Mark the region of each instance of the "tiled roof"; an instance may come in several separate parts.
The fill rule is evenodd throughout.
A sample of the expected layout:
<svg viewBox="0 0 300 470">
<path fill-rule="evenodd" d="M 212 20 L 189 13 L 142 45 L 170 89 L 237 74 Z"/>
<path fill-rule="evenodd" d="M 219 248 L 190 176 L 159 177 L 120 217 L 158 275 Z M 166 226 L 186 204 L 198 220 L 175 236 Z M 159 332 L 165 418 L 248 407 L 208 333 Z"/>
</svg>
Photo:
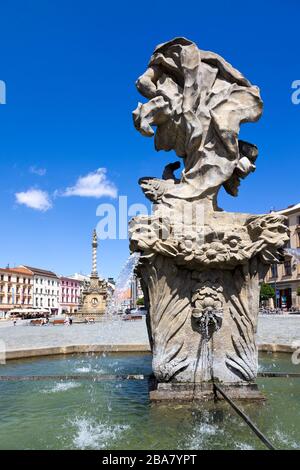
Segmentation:
<svg viewBox="0 0 300 470">
<path fill-rule="evenodd" d="M 14 274 L 20 274 L 29 276 L 33 274 L 26 268 L 24 267 L 19 267 L 17 268 L 0 268 L 0 271 L 3 272 Z"/>
<path fill-rule="evenodd" d="M 34 275 L 38 275 L 48 277 L 53 277 L 58 279 L 58 277 L 54 272 L 47 270 L 46 270 L 39 268 L 27 266 L 22 266 L 22 267 L 27 269 L 31 271 Z"/>
<path fill-rule="evenodd" d="M 28 268 L 24 267 L 18 267 L 16 268 L 9 268 L 9 271 L 11 271 L 15 273 L 19 273 L 28 275 L 32 275 L 32 273 Z"/>
</svg>

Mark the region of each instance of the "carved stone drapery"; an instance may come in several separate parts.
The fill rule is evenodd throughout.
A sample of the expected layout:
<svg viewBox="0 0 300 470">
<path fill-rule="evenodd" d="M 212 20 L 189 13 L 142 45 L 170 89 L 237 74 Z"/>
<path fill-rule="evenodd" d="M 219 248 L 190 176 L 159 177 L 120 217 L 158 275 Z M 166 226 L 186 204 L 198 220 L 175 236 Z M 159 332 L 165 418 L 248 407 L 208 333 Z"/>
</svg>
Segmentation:
<svg viewBox="0 0 300 470">
<path fill-rule="evenodd" d="M 200 382 L 214 379 L 227 383 L 255 380 L 257 372 L 257 349 L 255 343 L 259 297 L 259 278 L 265 274 L 266 266 L 254 258 L 246 265 L 230 270 L 215 270 L 200 272 L 176 267 L 171 259 L 156 254 L 153 258 L 142 259 L 138 269 L 138 274 L 142 278 L 150 313 L 149 333 L 153 342 L 153 371 L 158 380 L 164 382 Z"/>
</svg>

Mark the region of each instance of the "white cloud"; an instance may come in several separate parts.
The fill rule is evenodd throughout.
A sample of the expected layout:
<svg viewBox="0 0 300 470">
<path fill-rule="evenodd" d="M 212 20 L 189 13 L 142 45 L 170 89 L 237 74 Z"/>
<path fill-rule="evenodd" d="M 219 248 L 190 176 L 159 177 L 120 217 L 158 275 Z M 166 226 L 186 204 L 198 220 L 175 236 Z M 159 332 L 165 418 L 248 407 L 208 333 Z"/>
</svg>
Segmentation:
<svg viewBox="0 0 300 470">
<path fill-rule="evenodd" d="M 31 166 L 29 169 L 29 172 L 36 175 L 40 176 L 44 176 L 46 174 L 47 170 L 44 168 L 39 168 L 35 166 Z"/>
<path fill-rule="evenodd" d="M 15 194 L 16 200 L 18 204 L 24 205 L 30 208 L 44 212 L 52 208 L 52 203 L 50 199 L 49 194 L 45 191 L 37 189 L 30 189 L 24 192 L 19 192 Z"/>
<path fill-rule="evenodd" d="M 74 196 L 100 198 L 104 196 L 108 196 L 113 198 L 117 198 L 117 188 L 112 182 L 107 179 L 106 172 L 106 168 L 100 168 L 95 171 L 90 173 L 85 176 L 80 176 L 74 186 L 66 188 L 62 195 L 67 197 Z"/>
</svg>

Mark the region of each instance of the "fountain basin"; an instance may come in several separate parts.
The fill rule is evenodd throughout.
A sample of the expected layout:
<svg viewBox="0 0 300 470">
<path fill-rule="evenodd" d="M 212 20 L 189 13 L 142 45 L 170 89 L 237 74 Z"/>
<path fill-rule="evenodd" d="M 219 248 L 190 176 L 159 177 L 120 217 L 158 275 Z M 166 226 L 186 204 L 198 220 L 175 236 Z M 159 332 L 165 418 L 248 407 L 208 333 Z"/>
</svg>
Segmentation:
<svg viewBox="0 0 300 470">
<path fill-rule="evenodd" d="M 216 396 L 212 382 L 207 382 L 195 384 L 189 383 L 157 383 L 154 379 L 150 387 L 150 399 L 152 402 L 175 401 L 187 402 L 190 401 L 202 401 L 215 400 Z M 265 395 L 261 393 L 257 384 L 257 383 L 242 384 L 236 383 L 238 384 L 220 384 L 228 397 L 232 399 L 252 401 L 255 400 L 266 400 Z M 222 399 L 222 397 L 218 395 L 218 399 Z"/>
<path fill-rule="evenodd" d="M 215 402 L 164 403 L 151 406 L 148 390 L 148 381 L 108 381 L 94 382 L 86 380 L 55 381 L 45 382 L 0 382 L 1 403 L 0 414 L 0 449 L 154 449 L 264 449 L 263 445 L 224 401 Z M 241 406 L 278 449 L 300 449 L 300 411 L 299 407 L 300 379 L 265 379 L 258 378 L 259 389 L 266 395 L 268 401 L 260 403 L 243 402 Z M 116 354 L 84 354 L 33 359 L 13 360 L 0 367 L 0 375 L 23 375 L 80 374 L 84 376 L 95 374 L 151 374 L 151 354 Z M 297 372 L 300 366 L 293 365 L 289 354 L 264 354 L 260 355 L 260 371 Z"/>
</svg>

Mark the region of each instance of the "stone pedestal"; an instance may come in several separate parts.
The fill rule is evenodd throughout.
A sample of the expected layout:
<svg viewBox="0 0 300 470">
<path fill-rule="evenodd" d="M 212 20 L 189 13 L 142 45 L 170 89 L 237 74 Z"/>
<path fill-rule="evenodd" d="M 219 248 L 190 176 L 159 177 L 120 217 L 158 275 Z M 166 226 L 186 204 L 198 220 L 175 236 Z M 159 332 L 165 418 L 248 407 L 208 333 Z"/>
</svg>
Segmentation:
<svg viewBox="0 0 300 470">
<path fill-rule="evenodd" d="M 98 275 L 93 275 L 95 276 L 91 276 L 91 280 L 89 286 L 83 291 L 82 296 L 81 303 L 79 308 L 78 315 L 85 316 L 91 316 L 102 315 L 106 312 L 107 294 L 107 289 L 106 282 L 99 279 Z"/>
<path fill-rule="evenodd" d="M 224 398 L 219 394 L 215 394 L 213 383 L 207 382 L 192 384 L 194 383 L 158 383 L 153 380 L 149 387 L 150 401 L 156 403 L 163 402 L 165 403 L 174 401 L 178 402 L 203 401 L 219 400 Z M 265 401 L 266 399 L 262 392 L 260 392 L 256 383 L 236 383 L 235 385 L 231 384 L 222 383 L 222 389 L 230 399 L 241 401 Z"/>
</svg>

